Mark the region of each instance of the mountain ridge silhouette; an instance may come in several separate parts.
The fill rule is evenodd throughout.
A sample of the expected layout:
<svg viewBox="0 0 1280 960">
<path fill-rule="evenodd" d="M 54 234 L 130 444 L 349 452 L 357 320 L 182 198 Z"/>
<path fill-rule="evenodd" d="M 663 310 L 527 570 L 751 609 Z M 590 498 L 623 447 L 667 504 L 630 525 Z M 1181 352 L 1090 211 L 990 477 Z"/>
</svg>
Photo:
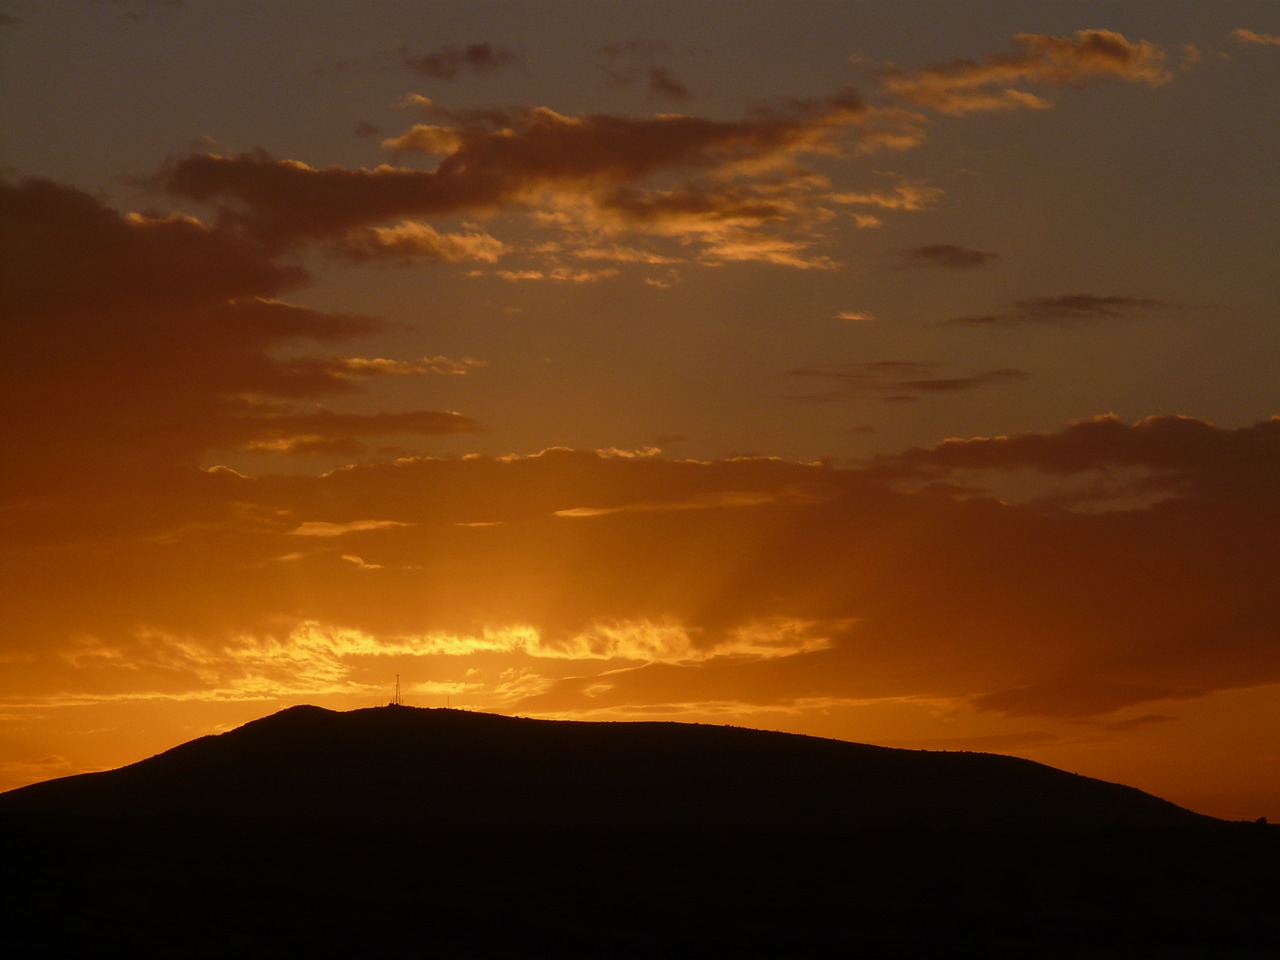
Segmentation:
<svg viewBox="0 0 1280 960">
<path fill-rule="evenodd" d="M 305 705 L 281 711 L 218 735 L 199 738 L 124 768 L 35 784 L 0 795 L 0 920 L 24 956 L 228 957 L 363 956 L 373 951 L 466 958 L 822 957 L 915 958 L 933 956 L 1271 959 L 1280 936 L 1280 828 L 1202 817 L 1134 789 L 999 755 L 913 751 L 732 727 L 676 723 L 555 721 L 396 706 L 339 713 Z"/>
<path fill-rule="evenodd" d="M 638 826 L 653 829 L 808 829 L 825 831 L 891 827 L 996 830 L 1184 826 L 1218 822 L 1133 788 L 1072 774 L 1033 761 L 987 753 L 908 750 L 736 727 L 656 721 L 603 722 L 529 719 L 457 710 L 390 706 L 343 712 L 297 705 L 218 735 L 202 737 L 123 768 L 47 781 L 0 794 L 0 810 L 67 814 L 359 819 L 513 827 Z"/>
</svg>

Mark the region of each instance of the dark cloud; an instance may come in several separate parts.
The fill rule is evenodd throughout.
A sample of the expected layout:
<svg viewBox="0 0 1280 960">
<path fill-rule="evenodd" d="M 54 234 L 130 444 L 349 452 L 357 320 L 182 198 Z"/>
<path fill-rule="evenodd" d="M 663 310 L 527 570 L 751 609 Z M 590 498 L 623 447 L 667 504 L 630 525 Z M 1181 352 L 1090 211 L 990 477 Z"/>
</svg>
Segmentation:
<svg viewBox="0 0 1280 960">
<path fill-rule="evenodd" d="M 960 392 L 993 385 L 1010 383 L 1029 378 L 1030 374 L 1018 369 L 1002 368 L 959 377 L 926 376 L 935 369 L 935 364 L 912 361 L 879 361 L 855 365 L 847 368 L 801 368 L 788 372 L 791 377 L 834 382 L 838 387 L 827 391 L 791 396 L 794 400 L 817 401 L 876 399 L 895 401 L 915 400 L 924 395 Z"/>
<path fill-rule="evenodd" d="M 932 449 L 916 449 L 886 460 L 883 464 L 910 473 L 920 471 L 931 477 L 957 470 L 1006 471 L 1028 469 L 1062 475 L 1127 468 L 1143 471 L 1136 482 L 1143 492 L 1158 491 L 1166 495 L 1186 493 L 1189 486 L 1201 497 L 1249 497 L 1269 486 L 1280 490 L 1280 417 L 1234 430 L 1222 430 L 1205 421 L 1185 416 L 1156 416 L 1128 425 L 1113 414 L 1076 422 L 1057 432 L 950 440 Z"/>
<path fill-rule="evenodd" d="M 305 282 L 307 275 L 301 268 L 276 263 L 255 244 L 181 216 L 122 216 L 84 192 L 46 180 L 30 179 L 16 184 L 0 182 L 0 274 L 4 279 L 6 308 L 16 316 L 27 314 L 115 313 L 120 311 L 154 309 L 162 305 L 194 306 L 231 297 L 270 297 Z"/>
<path fill-rule="evenodd" d="M 454 80 L 463 72 L 487 74 L 519 62 L 517 54 L 512 50 L 486 42 L 478 42 L 459 47 L 453 44 L 447 44 L 425 54 L 414 54 L 406 47 L 402 47 L 399 52 L 406 67 L 414 72 L 432 79 L 450 81 Z"/>
<path fill-rule="evenodd" d="M 663 56 L 670 52 L 667 44 L 661 41 L 655 41 L 636 39 L 632 39 L 627 41 L 606 45 L 599 48 L 599 53 L 606 58 L 614 58 L 626 56 L 633 57 L 652 57 Z"/>
<path fill-rule="evenodd" d="M 910 394 L 918 392 L 929 393 L 947 393 L 965 391 L 984 386 L 1013 382 L 1029 378 L 1030 374 L 1022 370 L 1011 368 L 1002 368 L 964 377 L 938 378 L 927 378 L 901 381 L 892 385 L 893 390 Z"/>
<path fill-rule="evenodd" d="M 0 184 L 0 276 L 5 292 L 1 353 L 4 415 L 0 437 L 10 467 L 3 484 L 11 495 L 129 482 L 152 486 L 169 482 L 175 473 L 193 470 L 208 449 L 240 447 L 275 437 L 292 416 L 315 435 L 331 422 L 350 435 L 384 435 L 391 420 L 296 412 L 291 405 L 355 392 L 353 371 L 369 375 L 373 361 L 314 359 L 297 356 L 300 346 L 348 342 L 383 329 L 378 318 L 317 310 L 284 302 L 278 296 L 307 282 L 305 270 L 276 261 L 271 250 L 238 231 L 209 226 L 186 216 L 123 215 L 79 190 L 42 179 Z M 454 414 L 405 414 L 404 433 L 446 433 L 477 426 Z"/>
<path fill-rule="evenodd" d="M 1047 323 L 1068 326 L 1097 321 L 1149 315 L 1153 311 L 1171 306 L 1161 300 L 1120 295 L 1100 296 L 1085 294 L 1074 294 L 1055 297 L 1025 299 L 1016 301 L 1013 310 L 1004 313 L 963 316 L 943 321 L 945 325 L 1010 326 L 1025 324 Z"/>
<path fill-rule="evenodd" d="M 974 269 L 985 266 L 999 259 L 998 254 L 947 244 L 933 244 L 908 249 L 901 252 L 901 261 L 898 265 L 899 269 L 921 268 Z"/>
<path fill-rule="evenodd" d="M 653 67 L 648 70 L 648 91 L 657 97 L 672 102 L 681 103 L 689 100 L 692 96 L 688 87 L 676 79 L 666 67 Z"/>
<path fill-rule="evenodd" d="M 687 86 L 675 77 L 669 67 L 652 62 L 670 52 L 667 45 L 660 42 L 633 40 L 601 47 L 598 52 L 603 61 L 597 65 L 613 86 L 630 86 L 642 84 L 652 96 L 674 103 L 683 103 L 691 98 L 691 93 Z"/>
</svg>

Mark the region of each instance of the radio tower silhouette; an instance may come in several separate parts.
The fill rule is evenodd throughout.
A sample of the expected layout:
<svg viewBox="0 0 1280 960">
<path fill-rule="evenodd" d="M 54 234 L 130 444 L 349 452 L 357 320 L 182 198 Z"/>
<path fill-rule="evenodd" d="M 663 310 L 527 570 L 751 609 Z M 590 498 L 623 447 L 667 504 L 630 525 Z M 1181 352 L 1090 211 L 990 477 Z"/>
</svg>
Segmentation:
<svg viewBox="0 0 1280 960">
<path fill-rule="evenodd" d="M 398 707 L 403 706 L 400 689 L 400 675 L 396 673 L 396 682 L 394 699 L 387 706 Z"/>
</svg>

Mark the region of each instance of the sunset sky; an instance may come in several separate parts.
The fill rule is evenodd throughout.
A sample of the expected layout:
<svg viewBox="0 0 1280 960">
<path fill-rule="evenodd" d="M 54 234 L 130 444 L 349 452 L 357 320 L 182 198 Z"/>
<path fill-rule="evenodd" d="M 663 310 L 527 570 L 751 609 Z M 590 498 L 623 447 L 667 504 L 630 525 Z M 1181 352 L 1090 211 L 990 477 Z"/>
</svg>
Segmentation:
<svg viewBox="0 0 1280 960">
<path fill-rule="evenodd" d="M 894 746 L 1002 752 L 1138 787 L 1208 814 L 1280 819 L 1280 5 L 1258 2 L 689 2 L 277 2 L 273 0 L 9 0 L 0 4 L 0 305 L 2 313 L 0 788 L 123 764 L 301 702 L 348 710 L 387 702 L 399 673 L 406 702 L 535 717 L 725 723 Z"/>
</svg>

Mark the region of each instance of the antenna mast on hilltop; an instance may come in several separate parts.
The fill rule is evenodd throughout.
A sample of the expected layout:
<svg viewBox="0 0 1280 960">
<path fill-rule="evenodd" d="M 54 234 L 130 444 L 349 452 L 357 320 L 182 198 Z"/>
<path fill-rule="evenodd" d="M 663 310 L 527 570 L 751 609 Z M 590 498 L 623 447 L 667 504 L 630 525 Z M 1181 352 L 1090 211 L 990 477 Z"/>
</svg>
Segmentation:
<svg viewBox="0 0 1280 960">
<path fill-rule="evenodd" d="M 390 706 L 398 707 L 403 706 L 400 689 L 400 675 L 396 673 L 396 683 L 394 699 L 389 705 Z"/>
</svg>

